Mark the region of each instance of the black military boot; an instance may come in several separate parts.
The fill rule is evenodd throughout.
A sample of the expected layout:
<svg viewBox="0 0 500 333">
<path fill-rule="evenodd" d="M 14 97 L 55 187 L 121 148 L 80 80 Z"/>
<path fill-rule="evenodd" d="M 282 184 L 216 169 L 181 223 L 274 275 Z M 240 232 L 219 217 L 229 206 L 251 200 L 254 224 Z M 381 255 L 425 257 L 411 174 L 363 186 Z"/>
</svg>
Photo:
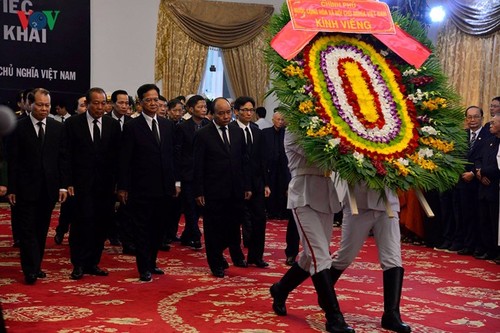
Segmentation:
<svg viewBox="0 0 500 333">
<path fill-rule="evenodd" d="M 326 269 L 313 275 L 312 278 L 314 286 L 318 295 L 319 303 L 320 306 L 324 312 L 327 320 L 326 325 L 326 331 L 333 333 L 355 333 L 354 329 L 347 325 L 341 312 L 339 306 L 333 286 L 332 276 L 330 269 Z"/>
<path fill-rule="evenodd" d="M 299 267 L 296 262 L 285 274 L 280 281 L 274 284 L 270 288 L 270 292 L 273 299 L 272 307 L 275 313 L 280 316 L 284 316 L 287 314 L 286 307 L 286 300 L 290 292 L 292 291 L 303 282 L 311 275 L 306 271 Z"/>
<path fill-rule="evenodd" d="M 403 267 L 395 267 L 383 272 L 384 302 L 384 313 L 381 322 L 381 326 L 385 329 L 400 333 L 407 333 L 411 332 L 411 327 L 402 322 L 400 315 L 400 302 L 404 272 Z"/>
</svg>

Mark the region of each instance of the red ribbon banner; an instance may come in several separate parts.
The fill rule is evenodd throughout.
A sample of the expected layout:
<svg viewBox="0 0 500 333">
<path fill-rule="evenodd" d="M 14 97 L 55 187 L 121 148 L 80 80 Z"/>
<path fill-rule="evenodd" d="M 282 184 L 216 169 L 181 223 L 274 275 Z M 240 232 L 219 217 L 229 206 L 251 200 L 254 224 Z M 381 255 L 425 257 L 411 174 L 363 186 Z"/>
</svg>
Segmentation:
<svg viewBox="0 0 500 333">
<path fill-rule="evenodd" d="M 286 60 L 292 59 L 311 41 L 318 32 L 323 31 L 360 33 L 368 26 L 376 28 L 363 32 L 372 34 L 409 64 L 413 65 L 418 69 L 427 59 L 431 53 L 429 49 L 403 30 L 393 24 L 389 11 L 389 18 L 390 24 L 387 23 L 387 17 L 383 15 L 383 7 L 373 7 L 374 4 L 382 4 L 368 0 L 319 1 L 314 0 L 287 0 L 292 20 L 271 40 L 271 47 Z M 379 15 L 379 20 L 365 20 L 375 15 Z M 342 19 L 337 15 L 342 13 L 349 16 Z M 354 13 L 358 16 L 353 17 Z M 296 20 L 297 15 L 300 19 Z M 341 22 L 350 22 L 344 24 Z"/>
</svg>

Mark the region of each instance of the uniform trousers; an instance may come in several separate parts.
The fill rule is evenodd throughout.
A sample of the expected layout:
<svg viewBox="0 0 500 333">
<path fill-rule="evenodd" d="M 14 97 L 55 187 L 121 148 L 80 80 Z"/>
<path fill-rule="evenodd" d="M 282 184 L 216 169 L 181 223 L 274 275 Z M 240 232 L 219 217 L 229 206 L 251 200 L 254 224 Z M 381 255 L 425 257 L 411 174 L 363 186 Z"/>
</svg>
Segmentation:
<svg viewBox="0 0 500 333">
<path fill-rule="evenodd" d="M 353 215 L 348 205 L 344 209 L 344 216 L 342 226 L 342 234 L 340 248 L 333 260 L 332 266 L 336 269 L 341 270 L 345 270 L 355 259 L 372 229 L 378 250 L 379 261 L 381 266 L 384 271 L 395 267 L 402 267 L 400 236 L 399 217 L 390 218 L 385 211 L 381 211 L 366 209 L 359 209 L 359 215 Z"/>
<path fill-rule="evenodd" d="M 317 211 L 308 206 L 298 207 L 293 209 L 293 213 L 303 249 L 299 254 L 298 265 L 304 270 L 313 275 L 331 267 L 332 261 L 330 254 L 330 244 L 333 228 L 333 213 L 325 213 Z"/>
</svg>

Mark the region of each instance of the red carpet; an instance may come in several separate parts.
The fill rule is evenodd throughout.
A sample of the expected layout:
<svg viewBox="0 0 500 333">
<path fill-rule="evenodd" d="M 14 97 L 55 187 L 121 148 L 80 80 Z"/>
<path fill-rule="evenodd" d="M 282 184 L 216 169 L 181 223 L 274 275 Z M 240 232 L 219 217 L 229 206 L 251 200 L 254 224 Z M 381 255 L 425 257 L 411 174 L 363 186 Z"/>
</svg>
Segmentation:
<svg viewBox="0 0 500 333">
<path fill-rule="evenodd" d="M 288 317 L 278 317 L 272 312 L 268 287 L 280 278 L 287 268 L 284 264 L 284 250 L 285 221 L 270 221 L 268 225 L 267 248 L 264 259 L 270 263 L 269 269 L 229 267 L 226 278 L 218 279 L 211 276 L 205 260 L 204 251 L 194 251 L 176 244 L 169 252 L 161 252 L 158 263 L 167 275 L 155 276 L 151 283 L 139 283 L 134 257 L 122 255 L 119 248 L 107 246 L 100 266 L 111 271 L 108 277 L 85 276 L 81 281 L 75 281 L 68 279 L 72 268 L 69 261 L 67 239 L 58 247 L 53 240 L 55 221 L 50 230 L 43 267 L 49 277 L 40 280 L 33 286 L 25 286 L 20 268 L 18 249 L 11 248 L 10 215 L 8 209 L 0 208 L 0 298 L 8 332 L 106 333 L 123 332 L 261 332 L 321 332 L 324 328 L 324 317 L 317 304 L 314 288 L 309 280 L 290 296 L 288 303 Z M 403 250 L 406 272 L 401 310 L 404 320 L 413 327 L 413 332 L 444 333 L 500 332 L 500 266 L 493 263 L 410 245 L 404 245 Z M 347 321 L 360 333 L 388 332 L 380 328 L 380 318 L 383 310 L 382 297 L 382 273 L 377 262 L 377 255 L 373 239 L 369 239 L 356 262 L 343 274 L 336 287 L 341 306 Z M 340 230 L 336 227 L 332 248 L 333 252 L 338 242 Z"/>
</svg>

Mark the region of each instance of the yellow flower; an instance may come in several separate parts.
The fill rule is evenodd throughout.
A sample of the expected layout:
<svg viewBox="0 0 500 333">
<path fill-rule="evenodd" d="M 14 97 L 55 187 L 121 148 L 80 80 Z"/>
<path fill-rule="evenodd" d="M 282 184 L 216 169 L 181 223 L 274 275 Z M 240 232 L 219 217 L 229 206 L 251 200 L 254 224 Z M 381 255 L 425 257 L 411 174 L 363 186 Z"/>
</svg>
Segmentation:
<svg viewBox="0 0 500 333">
<path fill-rule="evenodd" d="M 446 153 L 450 152 L 454 150 L 454 143 L 452 142 L 448 142 L 443 140 L 430 137 L 421 137 L 420 140 L 422 144 L 426 145 Z"/>
<path fill-rule="evenodd" d="M 297 76 L 300 78 L 304 78 L 304 70 L 301 68 L 292 64 L 289 65 L 283 69 L 283 73 L 288 76 Z"/>
<path fill-rule="evenodd" d="M 311 100 L 306 100 L 308 101 L 304 101 L 299 104 L 299 111 L 305 114 L 311 113 L 314 109 L 314 105 Z"/>
<path fill-rule="evenodd" d="M 414 163 L 418 165 L 423 169 L 431 171 L 435 171 L 438 167 L 434 162 L 430 160 L 426 160 L 426 159 L 422 157 L 417 154 L 413 154 L 408 156 Z"/>
<path fill-rule="evenodd" d="M 436 97 L 436 98 L 431 99 L 422 102 L 423 109 L 428 109 L 426 110 L 432 111 L 436 110 L 440 108 L 446 108 L 447 104 L 446 105 L 446 100 L 440 97 Z"/>
<path fill-rule="evenodd" d="M 397 171 L 398 174 L 403 176 L 405 177 L 410 173 L 410 169 L 402 164 L 398 161 L 391 161 L 394 166 L 396 167 Z"/>
</svg>

